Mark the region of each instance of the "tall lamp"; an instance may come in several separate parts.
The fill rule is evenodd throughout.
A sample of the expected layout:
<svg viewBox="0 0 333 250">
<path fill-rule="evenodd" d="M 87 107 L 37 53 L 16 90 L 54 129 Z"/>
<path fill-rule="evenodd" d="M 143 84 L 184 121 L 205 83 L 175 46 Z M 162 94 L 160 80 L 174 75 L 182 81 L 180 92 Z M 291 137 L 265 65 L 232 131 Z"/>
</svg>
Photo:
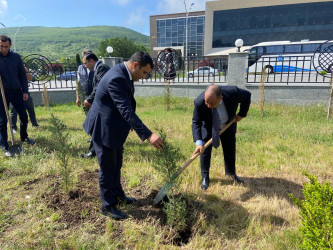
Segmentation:
<svg viewBox="0 0 333 250">
<path fill-rule="evenodd" d="M 16 52 L 16 36 L 18 32 L 22 29 L 23 29 L 23 27 L 19 27 L 21 28 L 17 29 L 16 33 L 15 31 L 14 40 L 14 52 Z"/>
</svg>

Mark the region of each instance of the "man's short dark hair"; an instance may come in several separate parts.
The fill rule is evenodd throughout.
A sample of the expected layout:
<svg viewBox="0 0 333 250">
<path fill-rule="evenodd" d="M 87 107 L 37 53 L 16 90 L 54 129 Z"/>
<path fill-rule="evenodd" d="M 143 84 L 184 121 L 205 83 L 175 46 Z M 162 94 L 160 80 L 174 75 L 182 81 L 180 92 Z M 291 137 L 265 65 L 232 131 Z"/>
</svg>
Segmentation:
<svg viewBox="0 0 333 250">
<path fill-rule="evenodd" d="M 84 49 L 82 52 L 83 57 L 87 54 L 89 53 L 93 53 L 92 50 L 88 49 Z"/>
<path fill-rule="evenodd" d="M 140 68 L 145 67 L 148 63 L 151 67 L 152 70 L 154 68 L 154 64 L 152 59 L 150 55 L 146 52 L 142 51 L 138 51 L 134 53 L 129 60 L 129 62 L 134 63 L 134 62 L 138 62 Z"/>
<path fill-rule="evenodd" d="M 1 34 L 0 39 L 2 42 L 6 42 L 9 41 L 10 46 L 12 43 L 11 44 L 11 40 L 8 36 L 4 35 L 2 35 Z"/>
<path fill-rule="evenodd" d="M 91 60 L 91 59 L 96 62 L 97 60 L 98 62 L 98 60 L 97 56 L 93 53 L 88 53 L 84 56 L 86 59 L 87 60 Z"/>
<path fill-rule="evenodd" d="M 171 48 L 165 48 L 164 51 L 168 51 L 169 54 L 170 52 L 171 54 L 172 50 Z"/>
</svg>

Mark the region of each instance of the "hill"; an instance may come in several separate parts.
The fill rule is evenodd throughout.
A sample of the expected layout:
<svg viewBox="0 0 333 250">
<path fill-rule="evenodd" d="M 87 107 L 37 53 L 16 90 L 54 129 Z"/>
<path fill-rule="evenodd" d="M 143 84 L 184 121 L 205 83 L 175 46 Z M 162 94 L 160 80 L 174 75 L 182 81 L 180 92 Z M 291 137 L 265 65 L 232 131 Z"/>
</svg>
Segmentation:
<svg viewBox="0 0 333 250">
<path fill-rule="evenodd" d="M 136 43 L 149 47 L 149 37 L 140 33 L 127 28 L 116 26 L 100 26 L 78 27 L 67 28 L 53 27 L 29 26 L 23 28 L 16 34 L 16 51 L 23 56 L 34 53 L 40 54 L 52 60 L 60 59 L 62 57 L 75 57 L 76 54 L 81 52 L 85 48 L 89 48 L 97 52 L 97 48 L 102 40 L 107 38 L 122 37 L 126 37 L 130 40 L 132 40 Z M 9 35 L 12 39 L 12 50 L 14 50 L 14 36 L 19 27 L 10 27 L 12 28 L 1 29 L 1 34 Z"/>
</svg>

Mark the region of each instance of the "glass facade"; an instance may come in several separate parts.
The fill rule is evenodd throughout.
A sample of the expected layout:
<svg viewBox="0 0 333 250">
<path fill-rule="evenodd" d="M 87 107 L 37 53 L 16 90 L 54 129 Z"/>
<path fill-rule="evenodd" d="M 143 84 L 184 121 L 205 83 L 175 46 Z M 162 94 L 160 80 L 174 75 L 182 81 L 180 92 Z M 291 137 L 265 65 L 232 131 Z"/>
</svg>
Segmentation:
<svg viewBox="0 0 333 250">
<path fill-rule="evenodd" d="M 162 47 L 185 46 L 186 37 L 185 39 L 186 32 L 186 17 L 181 18 L 167 19 L 161 19 L 157 20 L 157 47 Z M 194 17 L 188 17 L 188 31 L 187 54 L 189 56 L 202 56 L 204 48 L 204 28 L 205 16 L 196 16 Z"/>
<path fill-rule="evenodd" d="M 213 22 L 213 48 L 224 47 L 235 47 L 235 41 L 239 38 L 243 39 L 245 46 L 253 45 L 260 42 L 290 40 L 291 41 L 299 41 L 304 39 L 317 40 L 331 40 L 333 36 L 333 2 L 321 2 L 317 3 L 295 4 L 289 5 L 273 6 L 241 9 L 214 11 Z"/>
</svg>

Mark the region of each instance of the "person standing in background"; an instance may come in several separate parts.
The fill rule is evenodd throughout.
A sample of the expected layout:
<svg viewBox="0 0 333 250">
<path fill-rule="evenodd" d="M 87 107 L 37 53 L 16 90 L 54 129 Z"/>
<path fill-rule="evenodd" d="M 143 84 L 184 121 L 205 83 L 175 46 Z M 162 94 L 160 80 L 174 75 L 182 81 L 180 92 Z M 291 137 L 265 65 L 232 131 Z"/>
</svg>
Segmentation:
<svg viewBox="0 0 333 250">
<path fill-rule="evenodd" d="M 33 100 L 30 94 L 31 93 L 28 93 L 29 97 L 28 100 L 24 101 L 24 103 L 25 107 L 28 112 L 30 120 L 31 123 L 33 127 L 39 127 L 39 125 L 36 118 L 36 114 L 35 113 Z M 17 114 L 18 114 L 15 108 L 11 105 L 11 116 L 10 116 L 12 123 L 12 129 L 14 134 L 17 133 Z M 26 74 L 27 78 L 28 81 L 31 82 L 33 81 L 32 77 L 28 70 L 28 68 L 24 67 L 25 69 Z"/>
</svg>

